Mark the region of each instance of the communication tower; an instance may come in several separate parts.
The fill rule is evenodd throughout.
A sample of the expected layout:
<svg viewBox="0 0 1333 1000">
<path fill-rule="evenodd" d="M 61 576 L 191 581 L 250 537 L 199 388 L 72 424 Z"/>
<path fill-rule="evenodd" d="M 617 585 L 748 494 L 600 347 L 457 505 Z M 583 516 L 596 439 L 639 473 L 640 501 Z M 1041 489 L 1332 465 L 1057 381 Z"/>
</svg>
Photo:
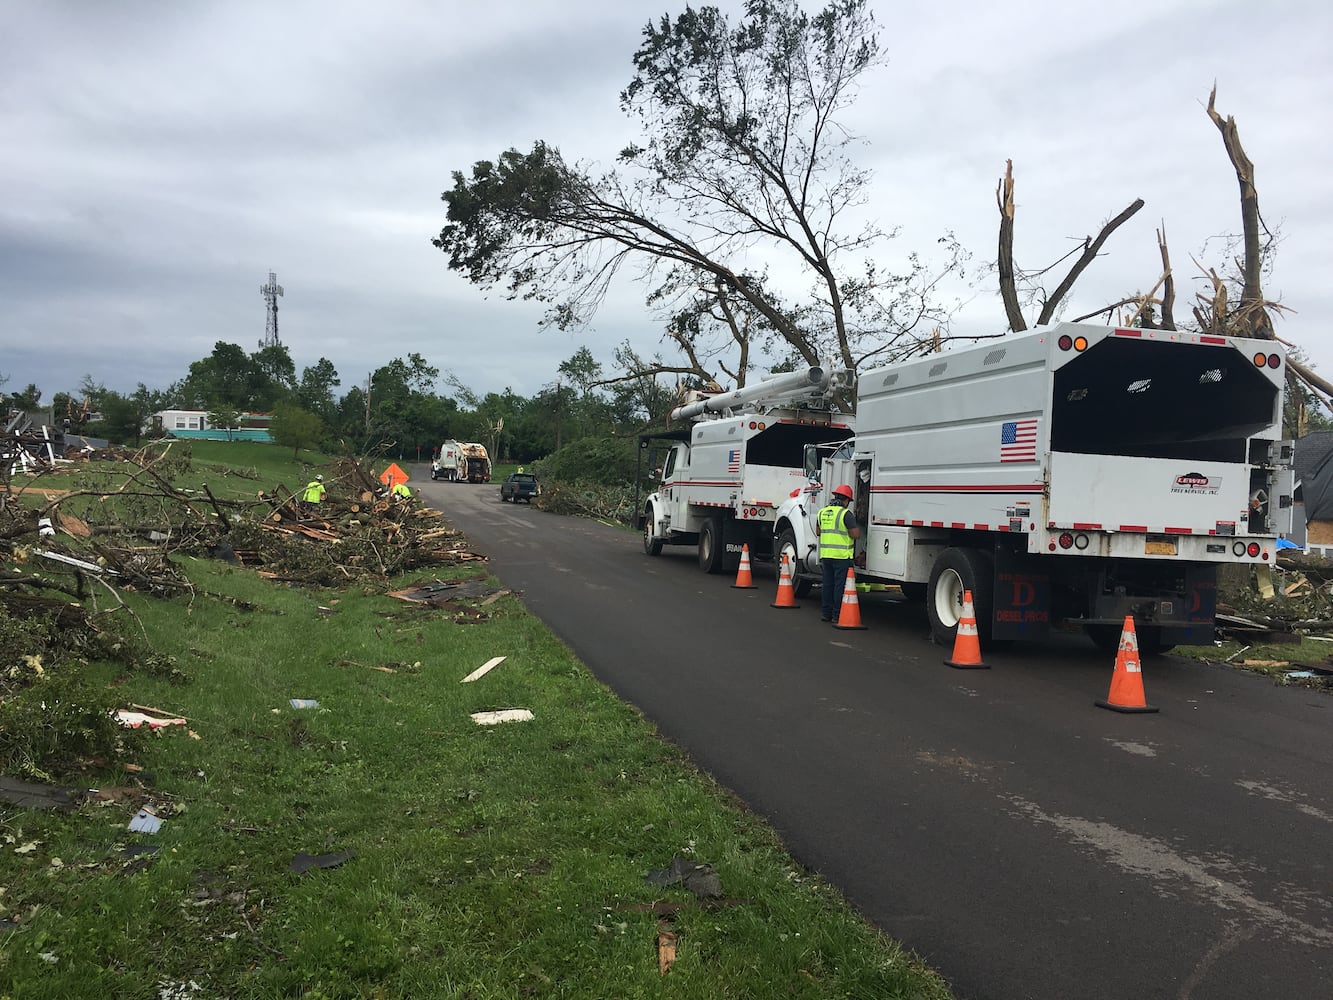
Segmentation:
<svg viewBox="0 0 1333 1000">
<path fill-rule="evenodd" d="M 267 304 L 267 316 L 265 337 L 259 341 L 260 349 L 280 345 L 278 326 L 278 307 L 277 298 L 285 293 L 283 287 L 276 282 L 276 272 L 270 271 L 268 275 L 268 282 L 261 287 L 260 291 Z"/>
</svg>

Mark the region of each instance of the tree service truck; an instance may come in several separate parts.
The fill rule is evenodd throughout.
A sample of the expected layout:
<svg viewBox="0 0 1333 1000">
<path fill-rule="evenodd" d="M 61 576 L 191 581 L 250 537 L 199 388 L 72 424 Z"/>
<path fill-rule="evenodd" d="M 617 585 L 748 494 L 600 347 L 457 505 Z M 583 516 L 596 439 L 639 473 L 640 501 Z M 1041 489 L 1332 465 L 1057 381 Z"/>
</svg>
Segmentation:
<svg viewBox="0 0 1333 1000">
<path fill-rule="evenodd" d="M 1290 531 L 1293 486 L 1292 443 L 1281 439 L 1285 353 L 1275 341 L 1063 323 L 961 349 L 932 354 L 859 375 L 855 438 L 807 448 L 808 486 L 779 507 L 773 519 L 776 549 L 793 557 L 798 595 L 820 577 L 814 519 L 834 486 L 850 484 L 862 532 L 854 559 L 858 581 L 897 584 L 909 599 L 925 600 L 933 635 L 944 646 L 953 642 L 965 591 L 971 591 L 981 640 L 1044 639 L 1053 627 L 1077 622 L 1099 646 L 1116 647 L 1126 616 L 1133 616 L 1142 651 L 1213 642 L 1217 567 L 1226 565 L 1273 566 L 1278 536 Z"/>
<path fill-rule="evenodd" d="M 848 417 L 825 408 L 836 392 L 852 387 L 849 372 L 815 365 L 797 372 L 779 375 L 744 388 L 688 402 L 671 410 L 670 420 L 690 422 L 680 429 L 641 435 L 641 453 L 654 438 L 671 442 L 661 469 L 659 488 L 647 498 L 638 514 L 646 554 L 657 556 L 665 545 L 697 545 L 700 567 L 711 574 L 737 568 L 743 545 L 759 560 L 772 553 L 774 511 L 792 492 L 807 485 L 803 465 L 806 446 L 844 440 L 852 434 Z"/>
</svg>

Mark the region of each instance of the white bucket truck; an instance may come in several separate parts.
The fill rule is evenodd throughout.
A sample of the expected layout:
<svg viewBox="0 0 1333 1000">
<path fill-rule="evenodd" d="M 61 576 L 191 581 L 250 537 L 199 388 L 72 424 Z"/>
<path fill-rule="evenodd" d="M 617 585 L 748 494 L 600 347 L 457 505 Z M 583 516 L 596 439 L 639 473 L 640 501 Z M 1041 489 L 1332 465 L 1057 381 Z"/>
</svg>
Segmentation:
<svg viewBox="0 0 1333 1000">
<path fill-rule="evenodd" d="M 743 546 L 748 543 L 752 557 L 766 560 L 772 553 L 774 513 L 779 504 L 808 483 L 802 467 L 806 446 L 845 439 L 851 434 L 849 418 L 828 408 L 838 390 L 851 391 L 851 376 L 843 370 L 813 365 L 798 372 L 783 374 L 737 390 L 702 398 L 674 408 L 669 420 L 686 422 L 682 428 L 640 436 L 641 452 L 652 439 L 669 441 L 669 449 L 661 466 L 659 488 L 647 498 L 638 513 L 645 553 L 656 557 L 666 545 L 697 545 L 699 565 L 708 573 L 717 573 L 737 567 Z"/>
<path fill-rule="evenodd" d="M 859 375 L 856 439 L 806 454 L 810 486 L 778 509 L 773 523 L 778 544 L 796 560 L 798 593 L 820 576 L 813 519 L 833 486 L 850 484 L 862 530 L 855 557 L 858 581 L 898 584 L 909 599 L 924 599 L 936 641 L 952 644 L 965 589 L 972 592 L 981 640 L 1043 639 L 1054 626 L 1076 622 L 1100 645 L 1114 648 L 1129 614 L 1145 652 L 1213 641 L 1217 566 L 1274 566 L 1279 535 L 1290 531 L 1293 482 L 1291 441 L 1282 441 L 1283 349 L 1274 341 L 1064 323 L 892 365 Z"/>
</svg>

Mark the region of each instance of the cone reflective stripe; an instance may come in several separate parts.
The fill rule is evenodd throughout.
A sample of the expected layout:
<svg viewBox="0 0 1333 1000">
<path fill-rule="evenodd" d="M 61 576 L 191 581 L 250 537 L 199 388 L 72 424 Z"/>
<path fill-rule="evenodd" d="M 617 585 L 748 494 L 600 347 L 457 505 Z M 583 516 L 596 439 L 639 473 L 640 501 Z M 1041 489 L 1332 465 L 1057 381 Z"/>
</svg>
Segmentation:
<svg viewBox="0 0 1333 1000">
<path fill-rule="evenodd" d="M 867 627 L 861 622 L 854 569 L 850 568 L 848 570 L 838 619 L 834 627 L 838 629 L 851 630 L 863 630 Z"/>
<path fill-rule="evenodd" d="M 964 669 L 988 669 L 990 665 L 982 661 L 979 641 L 979 637 L 971 590 L 965 590 L 960 618 L 957 626 L 954 646 L 952 656 L 942 662 L 952 667 Z"/>
<path fill-rule="evenodd" d="M 1136 632 L 1132 616 L 1126 615 L 1109 692 L 1106 699 L 1096 700 L 1096 706 L 1124 713 L 1153 713 L 1159 710 L 1146 704 Z"/>
<path fill-rule="evenodd" d="M 748 548 L 748 544 L 744 544 L 736 579 L 733 585 L 734 589 L 756 589 L 753 580 Z"/>
<path fill-rule="evenodd" d="M 795 600 L 795 593 L 787 555 L 783 552 L 776 599 L 770 606 L 781 609 L 790 609 L 799 607 Z"/>
</svg>

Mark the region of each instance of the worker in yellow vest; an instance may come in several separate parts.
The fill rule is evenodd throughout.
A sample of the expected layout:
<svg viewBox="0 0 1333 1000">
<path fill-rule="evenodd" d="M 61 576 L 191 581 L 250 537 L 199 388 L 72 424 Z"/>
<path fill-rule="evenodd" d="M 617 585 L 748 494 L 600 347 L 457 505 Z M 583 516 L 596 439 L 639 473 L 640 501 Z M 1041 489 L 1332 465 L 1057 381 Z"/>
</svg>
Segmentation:
<svg viewBox="0 0 1333 1000">
<path fill-rule="evenodd" d="M 325 498 L 327 491 L 323 484 L 324 476 L 317 475 L 307 485 L 303 491 L 302 500 L 304 508 L 312 510 L 318 508 Z"/>
<path fill-rule="evenodd" d="M 391 496 L 394 501 L 399 502 L 404 502 L 412 498 L 412 491 L 404 481 L 398 481 L 394 485 L 391 491 Z"/>
<path fill-rule="evenodd" d="M 848 508 L 854 496 L 851 487 L 844 484 L 835 488 L 830 497 L 830 502 L 818 512 L 815 527 L 819 540 L 819 553 L 822 570 L 821 621 L 831 622 L 836 619 L 848 570 L 853 564 L 855 540 L 860 537 L 861 532 L 854 513 Z"/>
</svg>

